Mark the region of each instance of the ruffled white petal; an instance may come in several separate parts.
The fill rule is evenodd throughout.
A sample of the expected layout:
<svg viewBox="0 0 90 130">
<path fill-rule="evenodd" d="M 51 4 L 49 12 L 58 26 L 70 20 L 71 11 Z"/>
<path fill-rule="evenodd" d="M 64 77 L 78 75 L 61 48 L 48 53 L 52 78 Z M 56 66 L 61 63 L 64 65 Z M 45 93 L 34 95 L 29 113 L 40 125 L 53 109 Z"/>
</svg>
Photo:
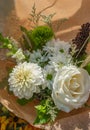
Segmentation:
<svg viewBox="0 0 90 130">
<path fill-rule="evenodd" d="M 40 87 L 38 86 L 43 85 L 44 81 L 43 75 L 42 73 L 41 66 L 40 68 L 37 64 L 24 62 L 25 63 L 20 64 L 15 67 L 10 75 L 9 79 L 8 81 L 10 86 L 10 90 L 13 91 L 13 92 L 16 96 L 20 98 L 24 98 L 28 99 L 32 97 L 34 92 L 35 93 L 36 93 L 40 91 Z"/>
</svg>

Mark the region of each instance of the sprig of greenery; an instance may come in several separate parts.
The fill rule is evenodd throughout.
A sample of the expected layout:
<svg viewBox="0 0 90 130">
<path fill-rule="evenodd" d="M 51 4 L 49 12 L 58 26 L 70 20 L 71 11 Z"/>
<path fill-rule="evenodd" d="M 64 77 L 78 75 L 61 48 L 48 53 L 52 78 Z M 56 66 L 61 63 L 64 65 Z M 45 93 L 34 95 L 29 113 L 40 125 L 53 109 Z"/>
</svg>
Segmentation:
<svg viewBox="0 0 90 130">
<path fill-rule="evenodd" d="M 4 37 L 0 32 L 0 48 L 3 49 L 4 48 L 9 50 L 10 51 L 6 54 L 9 56 L 13 55 L 14 54 L 15 54 L 18 49 L 17 45 L 13 42 L 13 40 L 7 37 Z"/>
<path fill-rule="evenodd" d="M 76 58 L 75 55 L 76 54 L 78 50 L 76 49 L 76 45 L 71 43 L 69 44 L 71 44 L 71 48 L 70 48 L 69 52 L 72 57 L 70 61 L 70 63 L 72 63 L 76 66 L 80 67 L 83 63 L 87 57 L 87 54 L 85 53 L 82 55 L 80 56 L 82 57 Z"/>
<path fill-rule="evenodd" d="M 56 13 L 52 13 L 54 14 L 50 14 L 46 16 L 47 15 L 42 15 L 41 13 L 42 21 L 48 25 L 48 26 L 52 28 L 52 19 Z"/>
<path fill-rule="evenodd" d="M 34 24 L 32 27 L 33 28 L 38 26 L 39 24 L 39 22 L 40 20 L 45 22 L 46 23 L 50 23 L 52 18 L 53 17 L 55 13 L 53 14 L 47 15 L 49 16 L 42 15 L 42 12 L 43 12 L 49 8 L 53 7 L 57 1 L 58 0 L 55 0 L 52 4 L 48 6 L 41 10 L 41 11 L 37 12 L 35 4 L 35 2 L 32 8 L 32 11 L 31 11 L 29 20 Z"/>
<path fill-rule="evenodd" d="M 51 13 L 53 14 L 50 14 L 46 16 L 47 15 L 41 15 L 43 14 L 40 15 L 42 19 L 40 20 L 42 21 L 46 24 L 53 30 L 53 28 L 52 23 L 52 19 L 56 13 Z M 55 39 L 56 37 L 54 33 L 54 31 L 53 31 L 54 37 Z"/>
<path fill-rule="evenodd" d="M 30 14 L 31 18 L 28 19 L 35 25 L 31 27 L 34 27 L 38 26 L 39 21 L 41 16 L 40 16 L 39 12 L 38 14 L 36 9 L 35 2 L 32 8 L 32 10 Z"/>
<path fill-rule="evenodd" d="M 58 113 L 58 111 L 53 102 L 51 98 L 47 98 L 49 99 L 46 99 L 42 101 L 41 101 L 40 105 L 39 105 L 35 107 L 37 111 L 37 117 L 34 123 L 35 124 L 45 124 L 45 123 L 54 121 Z"/>
</svg>

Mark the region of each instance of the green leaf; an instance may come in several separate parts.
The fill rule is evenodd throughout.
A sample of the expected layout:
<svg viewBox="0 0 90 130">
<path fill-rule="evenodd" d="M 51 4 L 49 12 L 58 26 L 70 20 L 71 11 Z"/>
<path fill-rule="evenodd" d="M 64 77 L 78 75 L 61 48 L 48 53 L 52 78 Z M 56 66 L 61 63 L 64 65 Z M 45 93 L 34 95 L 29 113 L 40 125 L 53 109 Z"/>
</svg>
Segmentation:
<svg viewBox="0 0 90 130">
<path fill-rule="evenodd" d="M 88 63 L 87 66 L 84 67 L 85 71 L 86 69 L 89 74 L 90 76 L 90 63 Z"/>
<path fill-rule="evenodd" d="M 30 39 L 31 34 L 31 30 L 28 31 L 25 27 L 21 26 L 20 25 L 21 30 L 23 33 L 23 43 L 22 43 L 24 48 L 31 51 L 33 47 L 33 43 L 31 41 L 31 37 Z"/>
<path fill-rule="evenodd" d="M 21 105 L 23 105 L 21 106 L 25 105 L 33 100 L 33 97 L 29 99 L 21 98 L 23 99 L 17 99 L 17 102 Z"/>
<path fill-rule="evenodd" d="M 50 117 L 47 115 L 42 116 L 40 119 L 38 116 L 34 122 L 34 124 L 44 124 L 50 121 Z"/>
<path fill-rule="evenodd" d="M 62 49 L 58 50 L 62 53 L 64 53 L 64 49 Z"/>
<path fill-rule="evenodd" d="M 46 80 L 52 80 L 53 77 L 52 74 L 48 74 L 46 78 L 48 79 Z"/>
<path fill-rule="evenodd" d="M 39 105 L 35 107 L 36 109 L 42 113 L 46 113 L 46 106 Z"/>
</svg>

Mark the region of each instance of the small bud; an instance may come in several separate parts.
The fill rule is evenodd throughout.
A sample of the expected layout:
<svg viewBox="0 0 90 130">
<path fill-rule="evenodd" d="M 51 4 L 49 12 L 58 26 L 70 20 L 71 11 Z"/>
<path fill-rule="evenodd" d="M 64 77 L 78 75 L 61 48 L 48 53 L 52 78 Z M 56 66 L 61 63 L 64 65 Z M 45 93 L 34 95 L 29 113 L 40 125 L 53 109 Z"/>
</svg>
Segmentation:
<svg viewBox="0 0 90 130">
<path fill-rule="evenodd" d="M 7 49 L 12 49 L 12 45 L 10 44 L 9 43 L 7 47 L 9 48 Z"/>
</svg>

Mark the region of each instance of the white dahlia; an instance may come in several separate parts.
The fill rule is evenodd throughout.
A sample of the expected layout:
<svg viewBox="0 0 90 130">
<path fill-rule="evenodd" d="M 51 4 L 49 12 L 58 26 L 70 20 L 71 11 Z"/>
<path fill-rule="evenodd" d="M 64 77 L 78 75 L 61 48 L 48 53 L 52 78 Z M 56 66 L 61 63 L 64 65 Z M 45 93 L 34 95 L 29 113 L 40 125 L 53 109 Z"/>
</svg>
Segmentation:
<svg viewBox="0 0 90 130">
<path fill-rule="evenodd" d="M 9 82 L 10 87 L 10 91 L 14 91 L 13 92 L 15 95 L 16 96 L 19 98 L 24 98 L 28 99 L 32 97 L 33 95 L 33 93 L 37 93 L 40 92 L 40 84 L 41 86 L 44 82 L 44 80 L 41 68 L 37 65 L 38 64 L 23 62 L 25 63 L 19 64 L 15 67 L 10 75 L 8 82 Z"/>
</svg>

